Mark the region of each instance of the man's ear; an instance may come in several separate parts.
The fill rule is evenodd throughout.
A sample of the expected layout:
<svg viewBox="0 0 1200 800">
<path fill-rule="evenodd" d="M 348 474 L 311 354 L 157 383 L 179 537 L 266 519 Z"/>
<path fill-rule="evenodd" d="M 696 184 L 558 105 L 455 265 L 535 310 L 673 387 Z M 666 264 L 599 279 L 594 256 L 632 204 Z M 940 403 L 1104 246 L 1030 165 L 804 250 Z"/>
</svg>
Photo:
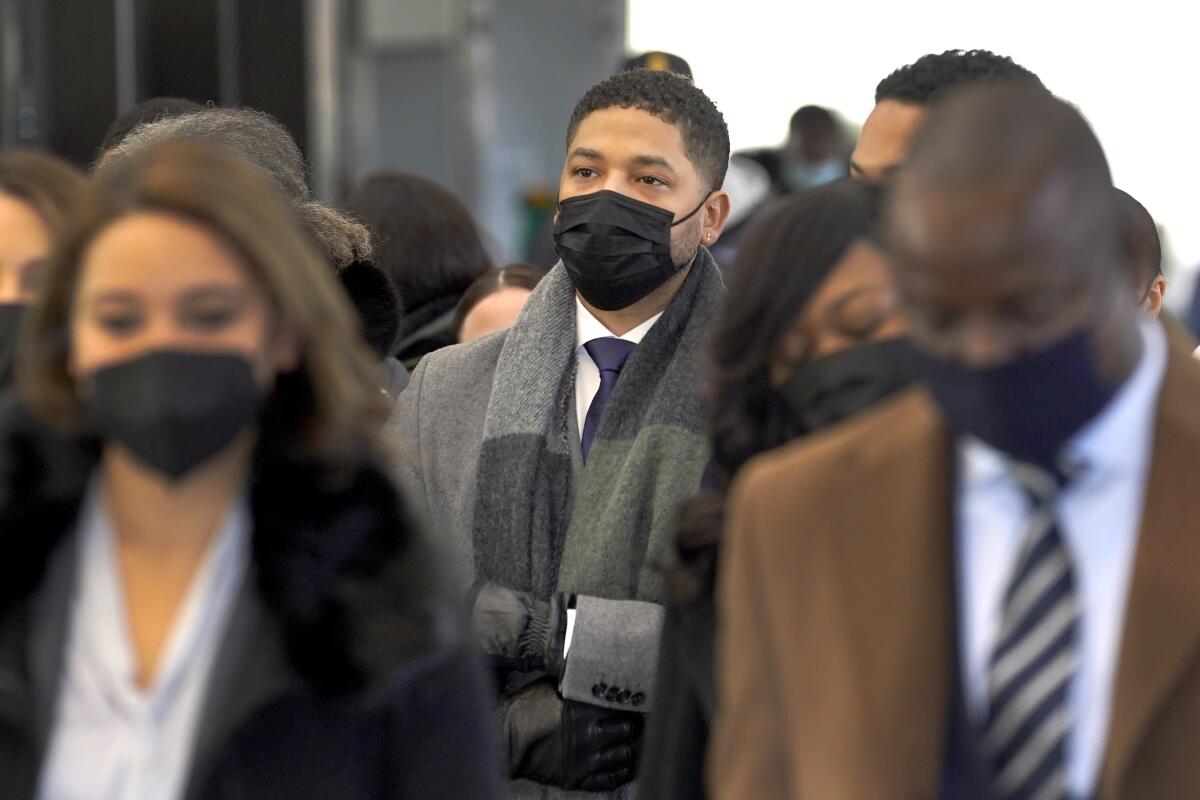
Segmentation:
<svg viewBox="0 0 1200 800">
<path fill-rule="evenodd" d="M 1166 289 L 1166 284 L 1164 276 L 1158 275 L 1151 284 L 1149 289 L 1142 303 L 1142 309 L 1157 317 L 1161 311 Z"/>
<path fill-rule="evenodd" d="M 724 190 L 717 190 L 711 194 L 705 202 L 702 212 L 701 243 L 709 247 L 717 242 L 729 217 L 731 206 L 729 195 Z"/>
</svg>

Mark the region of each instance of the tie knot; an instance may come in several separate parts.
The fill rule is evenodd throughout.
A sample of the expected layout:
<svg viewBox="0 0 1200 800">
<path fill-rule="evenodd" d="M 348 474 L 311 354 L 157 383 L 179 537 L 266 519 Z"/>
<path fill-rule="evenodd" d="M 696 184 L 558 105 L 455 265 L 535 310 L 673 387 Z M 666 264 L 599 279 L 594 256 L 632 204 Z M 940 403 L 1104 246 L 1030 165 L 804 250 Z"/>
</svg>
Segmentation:
<svg viewBox="0 0 1200 800">
<path fill-rule="evenodd" d="M 1028 494 L 1036 504 L 1049 504 L 1065 489 L 1067 485 L 1085 471 L 1086 465 L 1079 462 L 1065 462 L 1058 468 L 1052 469 L 1029 463 L 1013 461 L 1009 465 L 1009 471 L 1013 478 Z"/>
<path fill-rule="evenodd" d="M 604 337 L 587 342 L 584 347 L 600 372 L 610 372 L 619 373 L 623 366 L 635 347 L 633 342 L 613 337 Z"/>
</svg>

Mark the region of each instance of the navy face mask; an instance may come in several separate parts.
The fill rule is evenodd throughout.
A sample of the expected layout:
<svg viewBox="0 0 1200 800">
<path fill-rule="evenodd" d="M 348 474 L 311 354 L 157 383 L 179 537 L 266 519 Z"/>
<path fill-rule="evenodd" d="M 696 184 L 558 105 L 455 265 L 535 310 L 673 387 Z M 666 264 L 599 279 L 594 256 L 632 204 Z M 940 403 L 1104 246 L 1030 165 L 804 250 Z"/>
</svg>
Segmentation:
<svg viewBox="0 0 1200 800">
<path fill-rule="evenodd" d="M 1057 462 L 1063 446 L 1107 405 L 1119 387 L 1098 374 L 1091 351 L 1089 333 L 1081 330 L 1040 351 L 1024 355 L 996 367 L 974 368 L 916 350 L 918 368 L 946 419 L 956 432 L 975 436 L 1015 460 L 1053 469 L 1060 467 Z"/>
<path fill-rule="evenodd" d="M 675 222 L 671 211 L 610 190 L 603 190 L 561 201 L 554 229 L 556 252 L 561 259 L 575 288 L 590 305 L 602 310 L 615 310 L 628 307 L 662 285 L 681 268 L 671 258 L 671 229 L 694 216 L 703 206 L 708 197 L 690 213 Z"/>
</svg>

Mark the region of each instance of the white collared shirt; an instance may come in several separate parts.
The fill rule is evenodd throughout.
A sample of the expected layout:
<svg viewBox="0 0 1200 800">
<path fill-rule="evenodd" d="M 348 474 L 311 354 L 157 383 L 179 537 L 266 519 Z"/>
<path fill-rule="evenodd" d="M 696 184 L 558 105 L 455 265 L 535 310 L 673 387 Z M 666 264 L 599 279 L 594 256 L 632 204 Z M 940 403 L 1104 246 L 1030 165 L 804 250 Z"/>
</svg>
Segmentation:
<svg viewBox="0 0 1200 800">
<path fill-rule="evenodd" d="M 1150 462 L 1157 403 L 1167 359 L 1166 336 L 1156 321 L 1144 320 L 1138 322 L 1145 347 L 1136 368 L 1102 412 L 1067 443 L 1068 457 L 1087 464 L 1087 472 L 1065 489 L 1058 507 L 1059 526 L 1072 559 L 1080 604 L 1080 664 L 1068 694 L 1074 723 L 1067 744 L 1067 789 L 1073 796 L 1092 797 L 1106 744 L 1112 697 L 1130 579 L 1136 554 Z M 1001 619 L 1003 597 L 1024 535 L 1029 512 L 1027 496 L 1008 473 L 1003 455 L 975 438 L 963 438 L 958 447 L 961 480 L 959 495 L 957 535 L 961 655 L 968 707 L 973 719 L 981 722 L 987 714 L 987 667 Z"/>
<path fill-rule="evenodd" d="M 143 690 L 136 682 L 136 661 L 131 644 L 112 525 L 95 482 L 83 506 L 79 528 L 78 570 L 54 723 L 37 796 L 43 800 L 165 800 L 182 796 L 190 766 L 194 737 L 200 720 L 208 679 L 237 595 L 248 568 L 250 525 L 245 501 L 235 503 L 209 547 L 174 618 L 151 686 Z"/>
<path fill-rule="evenodd" d="M 581 438 L 588 410 L 600 387 L 600 375 L 599 370 L 584 347 L 585 344 L 599 338 L 617 338 L 638 344 L 663 314 L 660 312 L 623 335 L 617 337 L 584 306 L 576 295 L 576 370 L 575 394 L 578 429 Z"/>
</svg>

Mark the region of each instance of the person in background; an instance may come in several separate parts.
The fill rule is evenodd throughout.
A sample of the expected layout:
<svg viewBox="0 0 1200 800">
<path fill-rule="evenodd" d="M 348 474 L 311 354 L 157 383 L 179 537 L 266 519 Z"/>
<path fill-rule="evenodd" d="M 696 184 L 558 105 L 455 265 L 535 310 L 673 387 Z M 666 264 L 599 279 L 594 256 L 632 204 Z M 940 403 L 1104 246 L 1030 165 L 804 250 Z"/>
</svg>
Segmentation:
<svg viewBox="0 0 1200 800">
<path fill-rule="evenodd" d="M 1156 317 L 1160 314 L 1166 289 L 1166 282 L 1162 270 L 1162 247 L 1157 226 L 1147 209 L 1127 192 L 1115 188 L 1119 208 L 1122 254 L 1141 308 Z"/>
<path fill-rule="evenodd" d="M 0 796 L 65 799 L 88 798 L 492 798 L 496 791 L 486 683 L 440 577 L 442 571 L 391 479 L 381 429 L 389 407 L 375 385 L 375 363 L 356 332 L 353 312 L 286 204 L 262 173 L 230 153 L 185 141 L 147 147 L 103 174 L 62 240 L 24 342 L 19 375 L 22 404 L 8 404 L 0 417 Z"/>
<path fill-rule="evenodd" d="M 509 798 L 631 796 L 643 715 L 655 705 L 653 686 L 666 590 L 660 566 L 670 548 L 678 509 L 699 487 L 709 457 L 697 373 L 707 334 L 725 290 L 707 247 L 718 239 L 730 209 L 721 187 L 728 159 L 728 132 L 722 115 L 688 78 L 666 71 L 634 70 L 614 75 L 585 92 L 570 117 L 555 234 L 560 263 L 539 283 L 516 324 L 505 332 L 431 354 L 417 369 L 392 418 L 403 472 L 424 515 L 451 540 L 472 587 L 468 597 L 477 642 L 505 672 L 499 716 L 510 781 Z"/>
<path fill-rule="evenodd" d="M 766 170 L 771 179 L 772 191 L 775 196 L 781 196 L 832 182 L 847 174 L 847 155 L 851 147 L 840 122 L 833 112 L 823 107 L 812 105 L 805 105 L 794 112 L 789 121 L 787 139 L 783 146 L 742 151 L 738 155 L 756 162 Z"/>
<path fill-rule="evenodd" d="M 169 96 L 149 98 L 137 104 L 116 118 L 109 126 L 100 145 L 96 161 L 97 166 L 101 165 L 112 150 L 134 129 L 144 124 L 201 110 L 204 106 L 186 98 Z"/>
<path fill-rule="evenodd" d="M 693 79 L 693 75 L 690 65 L 684 58 L 671 53 L 660 51 L 649 51 L 644 53 L 628 57 L 622 64 L 619 71 L 629 71 L 639 69 L 645 69 L 653 71 L 668 71 Z"/>
<path fill-rule="evenodd" d="M 675 544 L 671 599 L 664 628 L 657 682 L 657 704 L 649 721 L 639 780 L 639 796 L 645 800 L 687 800 L 707 797 L 703 784 L 705 756 L 717 699 L 713 667 L 715 615 L 713 592 L 728 485 L 744 463 L 756 454 L 828 428 L 904 388 L 913 380 L 913 366 L 889 265 L 875 238 L 876 191 L 847 179 L 782 200 L 751 227 L 710 344 L 709 416 L 713 455 L 704 490 L 685 506 Z"/>
<path fill-rule="evenodd" d="M 456 309 L 452 327 L 457 343 L 469 342 L 489 334 L 508 329 L 515 323 L 531 294 L 545 273 L 530 264 L 514 263 L 480 276 L 465 292 Z"/>
<path fill-rule="evenodd" d="M 39 295 L 45 276 L 46 264 L 55 239 L 88 183 L 86 177 L 73 166 L 51 155 L 33 151 L 10 151 L 0 155 L 0 391 L 9 388 L 13 381 L 18 335 L 27 310 Z"/>
<path fill-rule="evenodd" d="M 388 276 L 372 263 L 371 233 L 363 224 L 313 198 L 308 183 L 306 165 L 298 145 L 283 125 L 266 113 L 247 108 L 207 108 L 163 118 L 136 127 L 116 145 L 96 171 L 97 175 L 144 149 L 158 142 L 184 140 L 203 142 L 235 152 L 265 172 L 285 198 L 291 202 L 306 232 L 340 282 L 358 313 L 363 336 L 384 366 L 380 387 L 393 399 L 407 382 L 408 373 L 388 361 L 400 329 L 401 303 Z"/>
<path fill-rule="evenodd" d="M 1199 790 L 1200 702 L 1200 587 L 1193 578 L 1200 550 L 1192 474 L 1200 454 L 1200 366 L 1190 356 L 1192 341 L 1137 309 L 1120 249 L 1117 199 L 1101 145 L 1078 111 L 1039 88 L 1009 84 L 969 88 L 934 107 L 890 193 L 885 218 L 900 296 L 924 385 L 824 436 L 782 450 L 746 467 L 732 493 L 719 592 L 719 708 L 710 777 L 717 799 L 926 797 L 1001 800 L 1032 798 L 1194 798 Z"/>
<path fill-rule="evenodd" d="M 911 140 L 933 105 L 956 88 L 979 83 L 1014 82 L 1041 87 L 1041 81 L 1037 76 L 1008 57 L 981 50 L 951 50 L 938 54 L 929 54 L 908 65 L 899 68 L 879 82 L 875 94 L 875 106 L 864 123 L 850 160 L 850 174 L 857 179 L 872 183 L 887 183 L 905 161 Z"/>
<path fill-rule="evenodd" d="M 406 173 L 383 172 L 370 175 L 347 199 L 346 208 L 365 223 L 373 235 L 377 264 L 397 288 L 405 309 L 391 354 L 410 371 L 428 354 L 455 342 L 452 328 L 456 306 L 471 283 L 494 268 L 474 219 L 457 197 L 433 181 Z"/>
</svg>

